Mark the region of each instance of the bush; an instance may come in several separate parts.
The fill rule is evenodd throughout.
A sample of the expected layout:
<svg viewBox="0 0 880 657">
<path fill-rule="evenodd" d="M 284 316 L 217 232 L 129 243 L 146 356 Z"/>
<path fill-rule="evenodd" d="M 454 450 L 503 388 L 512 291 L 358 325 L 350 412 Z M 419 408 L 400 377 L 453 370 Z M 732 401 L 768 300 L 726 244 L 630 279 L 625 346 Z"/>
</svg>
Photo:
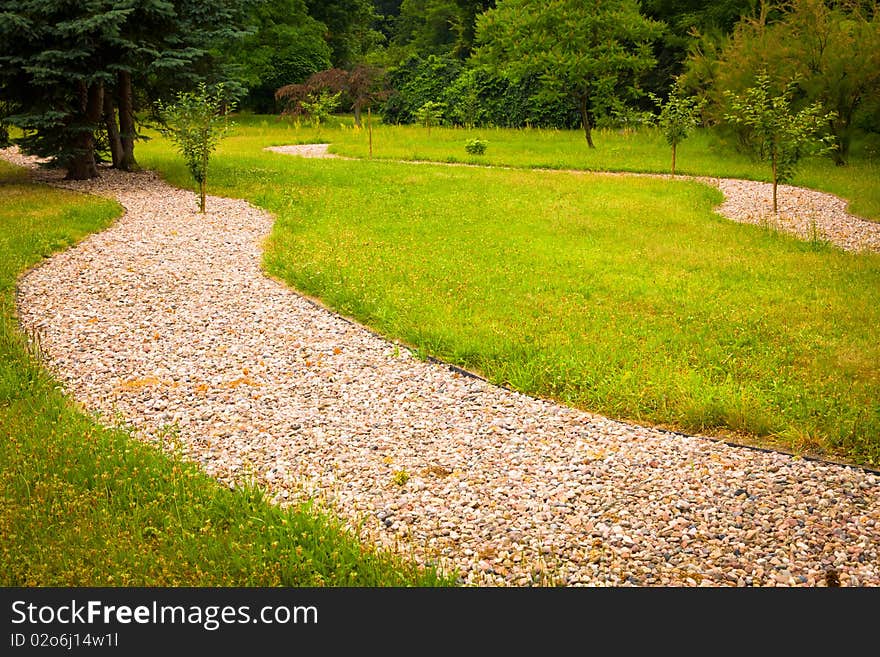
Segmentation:
<svg viewBox="0 0 880 657">
<path fill-rule="evenodd" d="M 505 127 L 518 128 L 527 127 L 576 128 L 580 126 L 580 118 L 576 109 L 566 100 L 551 101 L 538 96 L 542 86 L 539 77 L 533 76 L 514 81 L 486 67 L 468 68 L 447 87 L 440 99 L 446 102 L 448 109 L 448 118 L 455 124 L 467 127 Z"/>
<path fill-rule="evenodd" d="M 474 155 L 481 155 L 485 153 L 488 143 L 487 141 L 479 138 L 473 138 L 466 142 L 465 148 L 468 153 Z"/>
<path fill-rule="evenodd" d="M 451 57 L 442 57 L 431 55 L 425 59 L 413 56 L 397 67 L 389 71 L 388 84 L 394 91 L 384 104 L 382 111 L 383 122 L 387 124 L 403 123 L 407 124 L 419 121 L 417 113 L 427 102 L 441 102 L 445 90 L 454 82 L 461 72 L 461 62 Z"/>
<path fill-rule="evenodd" d="M 313 127 L 319 127 L 329 119 L 333 111 L 335 111 L 339 105 L 342 92 L 333 93 L 326 90 L 309 93 L 307 98 L 300 102 L 300 108 L 303 115 L 309 118 Z"/>
</svg>

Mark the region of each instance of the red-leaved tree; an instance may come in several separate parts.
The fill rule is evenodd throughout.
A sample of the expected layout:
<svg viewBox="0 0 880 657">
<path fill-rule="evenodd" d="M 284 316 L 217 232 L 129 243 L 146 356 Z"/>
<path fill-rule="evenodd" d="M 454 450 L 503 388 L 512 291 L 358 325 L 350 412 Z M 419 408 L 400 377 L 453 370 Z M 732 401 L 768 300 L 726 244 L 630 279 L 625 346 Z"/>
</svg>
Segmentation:
<svg viewBox="0 0 880 657">
<path fill-rule="evenodd" d="M 305 83 L 286 85 L 278 89 L 275 94 L 276 101 L 282 106 L 282 115 L 299 115 L 303 113 L 303 102 L 325 92 L 342 94 L 341 101 L 353 110 L 356 125 L 362 126 L 362 112 L 373 104 L 387 98 L 389 91 L 384 87 L 385 75 L 384 70 L 364 65 L 359 65 L 349 70 L 333 68 L 318 72 L 309 77 Z"/>
</svg>

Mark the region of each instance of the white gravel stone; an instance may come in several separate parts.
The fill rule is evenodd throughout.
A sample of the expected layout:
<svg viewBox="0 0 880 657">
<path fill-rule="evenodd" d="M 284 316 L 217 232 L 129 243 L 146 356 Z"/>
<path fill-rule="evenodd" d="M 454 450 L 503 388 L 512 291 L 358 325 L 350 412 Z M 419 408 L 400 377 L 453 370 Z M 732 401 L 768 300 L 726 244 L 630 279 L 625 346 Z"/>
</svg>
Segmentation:
<svg viewBox="0 0 880 657">
<path fill-rule="evenodd" d="M 103 169 L 99 179 L 71 183 L 45 171 L 36 176 L 52 184 L 118 199 L 127 212 L 108 229 L 49 259 L 20 278 L 16 302 L 22 327 L 39 335 L 48 363 L 68 393 L 109 424 L 119 417 L 137 437 L 190 459 L 227 486 L 256 481 L 281 506 L 312 498 L 340 515 L 363 539 L 442 569 L 458 568 L 462 584 L 493 586 L 825 586 L 830 577 L 846 587 L 880 585 L 880 477 L 876 472 L 729 445 L 708 437 L 686 436 L 619 422 L 506 390 L 436 363 L 419 361 L 408 351 L 302 297 L 261 271 L 261 243 L 271 229 L 272 217 L 243 201 L 210 196 L 206 215 L 197 214 L 194 194 L 170 187 L 151 172 L 128 174 Z M 4 158 L 25 165 L 33 161 L 7 149 Z"/>
</svg>

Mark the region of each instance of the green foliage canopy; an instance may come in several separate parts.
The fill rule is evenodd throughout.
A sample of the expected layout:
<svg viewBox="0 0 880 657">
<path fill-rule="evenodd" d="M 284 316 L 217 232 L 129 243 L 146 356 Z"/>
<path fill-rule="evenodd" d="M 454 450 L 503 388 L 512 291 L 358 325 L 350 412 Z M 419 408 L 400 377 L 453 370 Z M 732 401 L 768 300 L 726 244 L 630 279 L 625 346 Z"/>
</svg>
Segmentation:
<svg viewBox="0 0 880 657">
<path fill-rule="evenodd" d="M 458 8 L 453 0 L 403 0 L 400 9 L 400 14 L 395 23 L 394 44 L 406 48 L 406 52 L 424 57 L 428 55 L 446 55 L 453 54 L 461 27 L 461 23 L 458 14 Z"/>
<path fill-rule="evenodd" d="M 538 74 L 543 84 L 540 94 L 550 98 L 567 97 L 574 103 L 579 111 L 587 143 L 593 148 L 591 133 L 597 116 L 608 115 L 639 95 L 639 77 L 655 65 L 651 44 L 662 32 L 662 25 L 641 15 L 636 0 L 554 0 L 544 3 L 535 3 L 528 0 L 499 0 L 496 7 L 478 16 L 476 36 L 478 46 L 475 56 L 478 61 L 505 71 L 514 78 Z"/>
<path fill-rule="evenodd" d="M 641 4 L 642 12 L 650 18 L 663 22 L 667 27 L 653 47 L 658 66 L 647 74 L 644 83 L 646 88 L 662 96 L 684 69 L 684 63 L 692 46 L 702 35 L 709 34 L 721 36 L 730 33 L 741 17 L 752 15 L 759 0 L 714 0 L 710 3 L 703 0 L 643 0 Z"/>
<path fill-rule="evenodd" d="M 325 38 L 326 26 L 308 15 L 304 0 L 264 0 L 253 5 L 248 18 L 253 33 L 242 39 L 233 50 L 232 59 L 239 71 L 243 83 L 249 90 L 239 104 L 258 113 L 271 113 L 275 111 L 274 92 L 284 85 L 302 83 L 312 74 L 330 68 L 332 52 Z"/>
<path fill-rule="evenodd" d="M 331 50 L 331 63 L 333 67 L 347 68 L 363 61 L 366 55 L 384 41 L 384 37 L 374 26 L 378 19 L 373 3 L 369 0 L 306 0 L 309 15 L 326 26 L 325 38 Z"/>
</svg>

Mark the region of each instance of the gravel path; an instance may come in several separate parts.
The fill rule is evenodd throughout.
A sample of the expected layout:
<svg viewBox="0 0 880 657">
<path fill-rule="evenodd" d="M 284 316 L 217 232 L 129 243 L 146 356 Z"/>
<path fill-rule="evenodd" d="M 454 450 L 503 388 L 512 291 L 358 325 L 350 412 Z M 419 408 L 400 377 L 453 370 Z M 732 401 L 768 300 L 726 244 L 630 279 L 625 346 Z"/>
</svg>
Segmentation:
<svg viewBox="0 0 880 657">
<path fill-rule="evenodd" d="M 68 183 L 39 174 L 60 186 L 117 198 L 128 211 L 112 227 L 45 261 L 20 279 L 17 302 L 22 326 L 39 333 L 48 361 L 68 392 L 108 423 L 124 420 L 138 437 L 181 452 L 228 485 L 255 479 L 281 505 L 312 496 L 336 510 L 364 538 L 423 562 L 460 569 L 463 584 L 493 586 L 577 585 L 592 586 L 877 586 L 880 582 L 880 474 L 630 425 L 515 393 L 426 361 L 309 301 L 261 272 L 261 242 L 271 229 L 272 217 L 243 201 L 210 197 L 206 216 L 196 214 L 194 194 L 167 186 L 154 173 L 122 174 L 106 169 L 98 180 Z M 26 162 L 7 149 L 3 158 Z"/>
</svg>

